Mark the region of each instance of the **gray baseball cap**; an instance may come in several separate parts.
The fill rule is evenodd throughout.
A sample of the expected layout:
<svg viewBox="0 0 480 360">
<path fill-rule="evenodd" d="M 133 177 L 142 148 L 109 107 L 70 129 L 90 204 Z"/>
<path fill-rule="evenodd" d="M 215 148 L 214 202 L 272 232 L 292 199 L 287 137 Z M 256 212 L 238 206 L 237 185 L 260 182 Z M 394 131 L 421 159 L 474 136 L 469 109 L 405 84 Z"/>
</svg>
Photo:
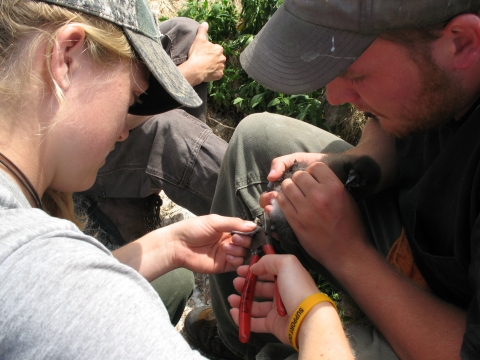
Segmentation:
<svg viewBox="0 0 480 360">
<path fill-rule="evenodd" d="M 141 103 L 130 107 L 129 113 L 140 115 L 154 115 L 180 106 L 197 107 L 201 105 L 202 101 L 164 50 L 161 43 L 162 35 L 159 31 L 157 22 L 151 11 L 147 0 L 38 0 L 40 1 L 66 7 L 103 18 L 121 27 L 134 49 L 151 72 L 148 90 L 140 97 Z"/>
<path fill-rule="evenodd" d="M 295 0 L 285 0 L 281 6 L 240 56 L 242 66 L 250 76 L 263 85 L 275 91 L 288 94 L 296 94 L 307 93 L 323 87 L 347 69 L 371 44 L 381 33 L 389 30 L 419 27 L 439 23 L 450 19 L 459 14 L 480 9 L 480 1 L 475 0 Z"/>
</svg>

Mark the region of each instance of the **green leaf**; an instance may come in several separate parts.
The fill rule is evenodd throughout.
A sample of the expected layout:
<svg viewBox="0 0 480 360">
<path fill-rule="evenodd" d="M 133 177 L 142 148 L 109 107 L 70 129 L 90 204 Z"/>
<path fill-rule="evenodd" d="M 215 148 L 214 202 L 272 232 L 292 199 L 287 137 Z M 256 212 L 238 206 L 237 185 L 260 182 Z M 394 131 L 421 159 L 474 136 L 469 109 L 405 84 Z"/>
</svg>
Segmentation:
<svg viewBox="0 0 480 360">
<path fill-rule="evenodd" d="M 257 106 L 257 105 L 261 103 L 264 97 L 264 93 L 256 95 L 253 97 L 252 98 L 250 103 L 250 107 L 253 108 Z"/>
<path fill-rule="evenodd" d="M 281 102 L 279 98 L 274 98 L 276 99 L 271 100 L 267 106 L 268 107 L 276 106 L 277 105 L 281 103 L 279 102 Z"/>
<path fill-rule="evenodd" d="M 240 97 L 237 97 L 233 102 L 234 105 L 238 104 L 244 101 L 244 99 Z"/>
<path fill-rule="evenodd" d="M 295 118 L 302 120 L 304 120 L 307 112 L 308 112 L 309 108 L 310 108 L 310 104 L 308 105 L 303 109 L 302 110 L 298 116 Z"/>
</svg>

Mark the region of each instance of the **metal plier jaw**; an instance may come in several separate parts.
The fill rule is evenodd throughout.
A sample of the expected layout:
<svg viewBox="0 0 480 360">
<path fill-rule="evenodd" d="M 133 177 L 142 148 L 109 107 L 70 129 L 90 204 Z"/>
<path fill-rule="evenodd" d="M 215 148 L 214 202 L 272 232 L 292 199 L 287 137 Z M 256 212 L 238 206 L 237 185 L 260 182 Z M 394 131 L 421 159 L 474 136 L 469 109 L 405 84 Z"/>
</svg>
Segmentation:
<svg viewBox="0 0 480 360">
<path fill-rule="evenodd" d="M 257 225 L 255 229 L 249 232 L 231 231 L 231 235 L 236 234 L 248 236 L 252 236 L 252 241 L 250 249 L 252 254 L 256 252 L 261 252 L 264 246 L 268 244 L 272 246 L 272 239 L 270 233 L 271 226 L 269 214 L 264 212 L 254 220 Z"/>
<path fill-rule="evenodd" d="M 250 232 L 244 232 L 232 231 L 231 234 L 236 234 L 252 236 L 250 266 L 258 262 L 263 254 L 276 254 L 272 242 L 272 238 L 270 234 L 271 227 L 269 214 L 265 212 L 256 218 L 257 228 Z M 251 310 L 257 276 L 248 271 L 242 291 L 239 309 L 239 340 L 243 343 L 248 343 L 250 336 Z M 284 316 L 287 314 L 278 289 L 276 275 L 275 277 L 275 296 L 277 309 L 279 316 Z"/>
</svg>

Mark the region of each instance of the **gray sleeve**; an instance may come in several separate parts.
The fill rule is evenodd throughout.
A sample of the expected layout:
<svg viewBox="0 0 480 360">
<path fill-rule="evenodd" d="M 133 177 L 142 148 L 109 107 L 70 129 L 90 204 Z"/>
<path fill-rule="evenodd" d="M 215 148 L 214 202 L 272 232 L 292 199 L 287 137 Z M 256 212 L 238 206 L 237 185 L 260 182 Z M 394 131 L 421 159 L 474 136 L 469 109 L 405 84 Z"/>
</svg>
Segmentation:
<svg viewBox="0 0 480 360">
<path fill-rule="evenodd" d="M 30 241 L 9 255 L 0 266 L 0 275 L 2 282 L 0 289 L 0 346 L 2 358 L 23 359 L 203 359 L 200 354 L 192 350 L 182 337 L 171 325 L 168 314 L 160 300 L 147 281 L 132 269 L 120 263 L 112 256 L 90 243 L 78 239 L 78 231 L 67 235 L 64 230 L 61 235 L 52 234 Z"/>
</svg>

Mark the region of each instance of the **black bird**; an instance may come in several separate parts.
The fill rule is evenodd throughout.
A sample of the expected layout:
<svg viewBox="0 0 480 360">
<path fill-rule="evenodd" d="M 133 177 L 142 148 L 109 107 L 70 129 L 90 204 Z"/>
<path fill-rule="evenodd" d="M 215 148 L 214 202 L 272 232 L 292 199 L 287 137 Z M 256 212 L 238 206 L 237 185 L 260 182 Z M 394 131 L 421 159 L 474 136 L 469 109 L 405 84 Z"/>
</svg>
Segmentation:
<svg viewBox="0 0 480 360">
<path fill-rule="evenodd" d="M 338 154 L 340 156 L 332 156 L 332 159 L 328 160 L 328 156 L 326 163 L 343 183 L 347 189 L 355 199 L 359 199 L 368 196 L 379 182 L 381 177 L 381 170 L 378 164 L 369 156 L 364 156 L 356 157 Z M 283 241 L 294 244 L 298 244 L 298 239 L 287 221 L 279 206 L 277 201 L 273 199 L 272 206 L 272 210 L 270 214 L 271 224 L 271 231 L 275 233 Z M 295 160 L 293 165 L 275 182 L 270 182 L 267 186 L 267 191 L 281 191 L 281 184 L 286 178 L 291 178 L 296 171 L 303 171 L 307 168 L 306 164 L 300 163 Z"/>
</svg>

